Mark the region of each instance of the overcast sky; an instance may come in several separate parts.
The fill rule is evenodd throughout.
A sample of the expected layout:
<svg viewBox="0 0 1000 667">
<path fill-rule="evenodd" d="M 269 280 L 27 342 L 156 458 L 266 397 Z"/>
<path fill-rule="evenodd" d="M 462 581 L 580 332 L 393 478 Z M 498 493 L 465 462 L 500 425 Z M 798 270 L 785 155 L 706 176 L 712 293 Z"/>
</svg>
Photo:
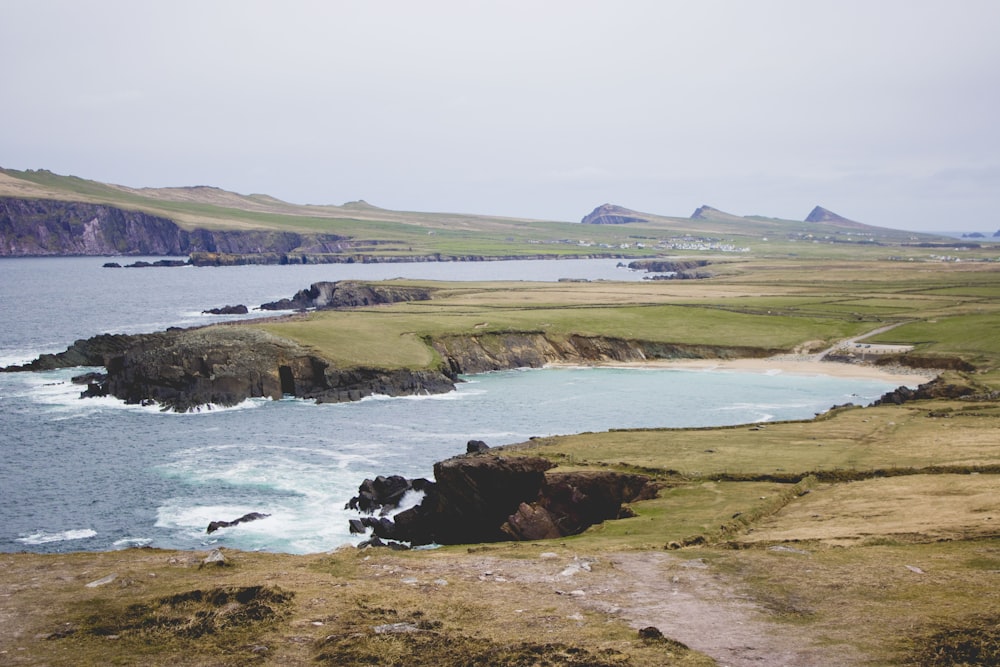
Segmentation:
<svg viewBox="0 0 1000 667">
<path fill-rule="evenodd" d="M 997 0 L 547 1 L 216 1 L 0 0 L 0 167 L 38 169 L 138 187 L 211 185 L 246 194 L 263 192 L 294 203 L 338 203 L 359 199 L 391 209 L 480 213 L 576 221 L 605 201 L 662 215 L 688 216 L 703 203 L 736 214 L 803 219 L 816 203 L 860 222 L 914 230 L 996 231 L 1000 226 L 1000 4 Z"/>
</svg>

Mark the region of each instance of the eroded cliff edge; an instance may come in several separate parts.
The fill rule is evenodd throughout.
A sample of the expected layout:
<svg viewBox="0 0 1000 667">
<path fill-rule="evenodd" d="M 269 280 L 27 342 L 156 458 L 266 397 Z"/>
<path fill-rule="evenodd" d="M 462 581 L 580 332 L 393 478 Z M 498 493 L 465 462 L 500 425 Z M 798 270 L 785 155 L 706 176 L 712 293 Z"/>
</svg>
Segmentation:
<svg viewBox="0 0 1000 667">
<path fill-rule="evenodd" d="M 435 363 L 420 368 L 338 365 L 315 350 L 246 322 L 132 335 L 104 334 L 75 342 L 63 353 L 42 355 L 29 364 L 7 367 L 5 371 L 32 371 L 81 366 L 103 366 L 107 372 L 84 374 L 75 380 L 87 386 L 83 396 L 114 396 L 132 404 L 153 404 L 182 413 L 204 405 L 231 406 L 251 398 L 279 399 L 286 395 L 323 402 L 355 401 L 370 395 L 399 396 L 453 391 L 460 375 L 562 363 L 589 365 L 610 362 L 633 362 L 655 359 L 764 357 L 781 350 L 751 347 L 727 347 L 675 344 L 602 336 L 556 335 L 541 331 L 504 331 L 425 335 L 422 342 L 434 351 Z M 372 307 L 399 302 L 425 301 L 434 298 L 435 288 L 350 281 L 316 283 L 290 298 L 260 308 L 334 310 Z"/>
<path fill-rule="evenodd" d="M 0 197 L 0 256 L 54 256 L 77 255 L 93 256 L 138 255 L 183 256 L 193 253 L 253 254 L 268 253 L 336 253 L 353 249 L 355 242 L 346 237 L 330 234 L 303 234 L 279 231 L 182 229 L 172 220 L 139 211 L 122 209 L 110 205 L 68 201 Z"/>
<path fill-rule="evenodd" d="M 131 335 L 103 335 L 75 342 L 64 353 L 43 355 L 31 363 L 4 369 L 10 371 L 28 371 L 81 366 L 104 366 L 107 374 L 82 377 L 87 396 L 111 395 L 133 404 L 154 403 L 164 408 L 184 412 L 203 405 L 231 406 L 253 397 L 279 399 L 287 395 L 324 402 L 354 401 L 370 395 L 399 396 L 453 391 L 459 375 L 526 367 L 536 368 L 552 363 L 592 363 L 672 358 L 722 358 L 766 356 L 774 350 L 675 345 L 599 337 L 571 336 L 567 338 L 551 337 L 542 332 L 512 332 L 477 335 L 456 335 L 427 340 L 442 360 L 437 367 L 421 369 L 358 367 L 342 368 L 297 343 L 250 326 L 228 325 Z"/>
</svg>

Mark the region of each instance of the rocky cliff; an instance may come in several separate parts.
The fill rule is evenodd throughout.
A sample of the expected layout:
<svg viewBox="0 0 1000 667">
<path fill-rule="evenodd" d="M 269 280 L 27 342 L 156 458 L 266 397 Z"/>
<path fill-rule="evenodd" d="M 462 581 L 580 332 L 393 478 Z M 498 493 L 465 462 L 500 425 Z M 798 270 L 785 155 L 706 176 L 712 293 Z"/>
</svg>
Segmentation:
<svg viewBox="0 0 1000 667">
<path fill-rule="evenodd" d="M 458 375 L 525 367 L 540 367 L 553 361 L 584 364 L 678 358 L 727 358 L 768 356 L 778 351 L 758 348 L 679 345 L 656 342 L 585 336 L 556 337 L 539 332 L 515 332 L 445 336 L 426 340 L 441 356 L 441 367 L 422 369 L 338 368 L 329 361 L 291 341 L 248 326 L 217 326 L 133 335 L 102 335 L 76 342 L 63 353 L 43 355 L 29 364 L 2 369 L 8 371 L 42 370 L 80 366 L 105 366 L 107 376 L 87 377 L 81 380 L 89 385 L 85 395 L 112 395 L 133 404 L 154 403 L 170 410 L 187 411 L 206 404 L 230 406 L 253 397 L 281 398 L 284 394 L 324 402 L 354 401 L 373 394 L 396 396 L 452 391 Z"/>
<path fill-rule="evenodd" d="M 517 540 L 551 539 L 576 534 L 597 523 L 630 514 L 622 507 L 626 503 L 655 497 L 658 488 L 645 476 L 602 471 L 547 473 L 554 464 L 543 458 L 498 455 L 488 453 L 454 457 L 434 464 L 434 481 L 388 478 L 400 482 L 392 488 L 418 488 L 426 495 L 420 504 L 397 514 L 394 519 L 367 517 L 351 522 L 355 533 L 371 527 L 377 537 L 418 545 L 431 544 L 460 544 Z M 378 481 L 366 480 L 359 489 L 362 496 L 379 486 Z M 356 497 L 348 505 L 362 509 L 363 504 Z M 377 502 L 380 507 L 392 506 L 391 502 Z"/>
<path fill-rule="evenodd" d="M 441 360 L 436 367 L 417 369 L 336 366 L 313 351 L 249 325 L 219 325 L 200 328 L 173 329 L 157 333 L 130 335 L 101 335 L 77 341 L 62 353 L 42 355 L 31 363 L 1 370 L 29 371 L 80 366 L 104 366 L 107 374 L 81 376 L 80 382 L 88 385 L 85 396 L 113 395 L 130 403 L 151 403 L 180 412 L 208 404 L 231 406 L 249 398 L 293 396 L 324 402 L 352 401 L 374 394 L 394 396 L 451 392 L 459 375 L 526 367 L 538 367 L 557 362 L 584 364 L 643 361 L 653 359 L 762 357 L 780 350 L 745 347 L 696 346 L 595 336 L 547 334 L 541 331 L 512 331 L 429 336 L 424 339 Z M 316 283 L 292 297 L 261 308 L 302 309 L 354 308 L 387 303 L 431 299 L 434 288 L 350 281 Z"/>
<path fill-rule="evenodd" d="M 700 345 L 688 345 L 605 337 L 574 335 L 563 337 L 548 335 L 542 332 L 506 332 L 497 333 L 444 336 L 429 341 L 454 374 L 468 374 L 515 368 L 530 367 L 535 368 L 558 362 L 586 364 L 610 362 L 634 362 L 654 359 L 747 358 L 763 357 L 778 353 L 779 350 L 748 347 L 724 347 Z"/>
<path fill-rule="evenodd" d="M 242 231 L 184 230 L 169 219 L 106 205 L 42 199 L 27 199 L 0 197 L 0 256 L 117 255 L 188 255 L 194 252 L 254 254 L 267 252 L 281 254 L 296 251 L 316 253 L 336 253 L 352 248 L 352 242 L 344 237 L 328 234 L 302 234 L 287 232 L 246 230 Z"/>
<path fill-rule="evenodd" d="M 106 359 L 107 378 L 98 381 L 101 387 L 90 389 L 91 394 L 106 393 L 135 404 L 151 403 L 182 412 L 207 404 L 231 406 L 249 398 L 264 397 L 275 399 L 288 395 L 324 402 L 341 402 L 357 400 L 375 394 L 394 396 L 446 392 L 453 389 L 455 378 L 434 369 L 420 370 L 364 368 L 339 368 L 293 342 L 250 327 L 223 326 L 167 332 L 136 337 L 132 346 Z"/>
<path fill-rule="evenodd" d="M 366 283 L 356 281 L 314 282 L 309 288 L 299 291 L 291 298 L 263 304 L 259 307 L 263 310 L 331 309 L 357 307 L 399 302 L 429 300 L 434 290 L 428 288 Z"/>
</svg>

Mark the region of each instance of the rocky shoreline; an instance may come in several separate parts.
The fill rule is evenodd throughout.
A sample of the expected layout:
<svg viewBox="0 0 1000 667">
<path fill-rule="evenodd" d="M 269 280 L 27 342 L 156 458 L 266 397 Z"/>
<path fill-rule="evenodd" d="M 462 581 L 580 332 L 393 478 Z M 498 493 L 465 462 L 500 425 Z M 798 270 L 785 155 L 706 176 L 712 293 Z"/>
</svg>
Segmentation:
<svg viewBox="0 0 1000 667">
<path fill-rule="evenodd" d="M 424 339 L 441 361 L 436 366 L 419 369 L 354 366 L 342 368 L 308 348 L 241 322 L 143 334 L 103 334 L 74 342 L 62 353 L 41 355 L 30 363 L 0 369 L 5 372 L 46 370 L 82 366 L 103 366 L 107 372 L 83 374 L 75 380 L 86 386 L 83 397 L 114 396 L 131 404 L 155 404 L 166 410 L 185 412 L 205 405 L 232 406 L 251 398 L 279 399 L 287 395 L 319 402 L 347 402 L 373 395 L 401 396 L 452 392 L 460 375 L 527 367 L 537 368 L 554 363 L 592 364 L 614 362 L 642 362 L 655 359 L 726 359 L 770 356 L 779 350 L 755 348 L 672 344 L 607 337 L 575 335 L 556 337 L 541 331 L 490 332 L 448 335 Z M 259 306 L 265 310 L 328 310 L 432 299 L 433 288 L 341 281 L 316 283 L 287 299 Z"/>
<path fill-rule="evenodd" d="M 156 404 L 165 409 L 183 412 L 205 405 L 232 406 L 251 398 L 279 399 L 286 395 L 323 402 L 349 402 L 373 395 L 397 396 L 444 393 L 454 390 L 459 375 L 518 368 L 539 368 L 551 363 L 594 364 L 604 362 L 637 362 L 652 359 L 680 359 L 758 357 L 768 356 L 768 349 L 668 345 L 660 343 L 600 337 L 572 336 L 565 339 L 552 338 L 541 332 L 519 332 L 448 336 L 427 341 L 441 357 L 440 366 L 422 369 L 358 367 L 342 368 L 296 343 L 255 328 L 236 324 L 172 330 L 147 334 L 104 334 L 75 342 L 65 352 L 42 355 L 28 364 L 3 368 L 5 372 L 48 370 L 81 366 L 103 366 L 107 373 L 80 375 L 76 381 L 87 385 L 83 396 L 114 396 L 132 404 Z"/>
<path fill-rule="evenodd" d="M 372 395 L 400 396 L 452 392 L 460 375 L 559 364 L 600 365 L 710 360 L 719 363 L 750 359 L 765 360 L 784 351 L 775 349 L 735 346 L 692 345 L 586 335 L 553 336 L 543 331 L 502 331 L 439 335 L 423 339 L 439 360 L 437 365 L 420 369 L 341 366 L 296 343 L 240 321 L 226 324 L 141 334 L 103 334 L 75 342 L 59 354 L 44 354 L 28 364 L 6 367 L 0 371 L 34 371 L 83 366 L 105 368 L 105 372 L 80 375 L 74 381 L 86 386 L 82 396 L 114 396 L 131 404 L 155 404 L 166 410 L 185 412 L 207 405 L 232 406 L 251 398 L 279 399 L 287 395 L 323 403 L 354 401 Z M 434 288 L 348 281 L 316 283 L 289 298 L 259 306 L 265 310 L 320 310 L 350 308 L 432 299 Z"/>
<path fill-rule="evenodd" d="M 401 548 L 432 544 L 460 544 L 551 539 L 579 534 L 589 527 L 607 520 L 634 516 L 627 504 L 655 497 L 660 487 L 647 476 L 609 471 L 551 472 L 555 465 L 547 459 L 530 456 L 509 456 L 493 452 L 481 441 L 470 441 L 467 454 L 436 463 L 434 467 L 434 481 L 423 479 L 409 480 L 399 476 L 366 479 L 359 487 L 359 495 L 349 501 L 346 508 L 359 511 L 366 516 L 349 521 L 351 533 L 364 533 L 370 529 L 375 536 L 362 544 Z M 423 494 L 420 504 L 387 517 L 411 491 Z"/>
</svg>

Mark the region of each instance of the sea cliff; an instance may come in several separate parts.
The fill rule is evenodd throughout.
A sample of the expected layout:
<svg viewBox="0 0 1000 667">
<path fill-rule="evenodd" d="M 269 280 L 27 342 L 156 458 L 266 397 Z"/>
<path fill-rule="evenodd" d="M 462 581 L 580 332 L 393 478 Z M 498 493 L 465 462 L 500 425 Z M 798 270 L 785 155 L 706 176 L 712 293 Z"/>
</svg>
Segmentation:
<svg viewBox="0 0 1000 667">
<path fill-rule="evenodd" d="M 303 234 L 279 231 L 183 229 L 170 219 L 108 205 L 45 199 L 28 199 L 0 196 L 0 256 L 136 255 L 184 256 L 194 253 L 233 255 L 270 253 L 277 264 L 286 253 L 295 252 L 312 254 L 341 252 L 353 249 L 355 244 L 345 237 L 331 234 Z"/>
<path fill-rule="evenodd" d="M 28 364 L 3 369 L 9 371 L 25 371 L 84 366 L 104 366 L 107 374 L 80 376 L 79 383 L 87 385 L 86 396 L 112 395 L 133 404 L 153 404 L 183 413 L 203 405 L 232 406 L 250 398 L 264 397 L 278 399 L 286 395 L 323 402 L 355 401 L 370 395 L 399 396 L 453 391 L 458 375 L 559 363 L 590 363 L 655 359 L 761 357 L 773 351 L 760 349 L 670 345 L 637 340 L 576 336 L 561 340 L 538 332 L 513 332 L 483 335 L 458 335 L 426 340 L 440 354 L 440 365 L 421 369 L 361 367 L 340 367 L 295 342 L 248 326 L 228 325 L 131 335 L 102 335 L 76 342 L 60 354 L 45 354 Z"/>
</svg>

